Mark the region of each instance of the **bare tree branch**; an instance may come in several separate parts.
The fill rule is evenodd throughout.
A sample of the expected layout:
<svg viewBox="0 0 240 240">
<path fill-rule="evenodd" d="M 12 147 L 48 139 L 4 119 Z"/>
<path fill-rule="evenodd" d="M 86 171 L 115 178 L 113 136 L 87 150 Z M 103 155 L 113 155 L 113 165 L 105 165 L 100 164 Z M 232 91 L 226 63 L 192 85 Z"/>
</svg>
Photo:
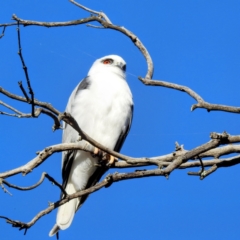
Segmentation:
<svg viewBox="0 0 240 240">
<path fill-rule="evenodd" d="M 52 27 L 69 26 L 74 25 L 78 25 L 90 22 L 95 21 L 99 22 L 104 28 L 108 28 L 122 32 L 124 35 L 128 36 L 139 49 L 142 53 L 146 59 L 148 66 L 148 71 L 145 78 L 139 77 L 139 78 L 145 85 L 166 87 L 185 92 L 197 101 L 197 104 L 192 105 L 191 112 L 197 108 L 204 108 L 210 111 L 224 111 L 236 113 L 240 112 L 240 107 L 234 107 L 225 105 L 213 104 L 204 101 L 202 97 L 194 91 L 188 87 L 176 84 L 163 81 L 153 80 L 149 80 L 152 78 L 153 70 L 153 64 L 150 56 L 147 50 L 138 38 L 131 32 L 123 27 L 120 27 L 109 23 L 102 14 L 106 15 L 101 12 L 94 11 L 95 14 L 98 14 L 98 16 L 92 16 L 88 18 L 66 22 L 40 22 L 20 19 L 15 15 L 13 15 L 13 19 L 25 26 L 35 25 L 39 26 Z M 5 24 L 0 25 L 1 26 L 12 26 L 12 24 L 9 25 Z M 71 1 L 75 4 L 77 2 Z M 93 10 L 88 9 L 92 12 Z"/>
<path fill-rule="evenodd" d="M 240 157 L 238 154 L 237 156 L 229 158 L 217 159 L 207 160 L 203 160 L 203 166 L 206 167 L 210 167 L 214 165 L 216 165 L 220 168 L 221 167 L 230 167 L 236 165 L 240 163 Z M 192 161 L 189 161 L 180 165 L 178 168 L 179 169 L 184 169 L 188 168 L 201 167 L 201 165 L 200 161 L 194 161 L 196 160 Z M 115 162 L 113 166 L 110 167 L 112 168 L 132 168 L 133 166 L 132 164 L 129 164 L 123 161 L 118 161 L 120 162 Z M 155 164 L 149 163 L 145 162 L 147 163 L 138 163 L 134 164 L 134 168 L 135 167 L 142 167 L 152 165 L 157 165 Z M 167 161 L 162 161 L 161 164 L 162 167 L 166 167 L 170 165 L 172 163 Z"/>
<path fill-rule="evenodd" d="M 128 165 L 125 165 L 125 167 L 130 167 L 130 165 L 133 167 L 152 164 L 159 166 L 164 166 L 163 162 L 170 162 L 170 164 L 165 165 L 166 169 L 162 170 L 165 174 L 169 174 L 175 169 L 180 168 L 181 165 L 187 161 L 194 158 L 202 153 L 207 151 L 220 145 L 221 144 L 240 142 L 240 136 L 231 136 L 225 133 L 223 134 L 212 133 L 211 135 L 213 139 L 209 142 L 204 144 L 189 151 L 185 151 L 177 152 L 163 156 L 152 158 L 134 158 L 123 155 L 110 150 L 106 148 L 105 149 L 107 153 L 112 154 L 120 159 L 125 160 Z M 37 153 L 36 157 L 24 165 L 15 169 L 10 170 L 0 174 L 0 178 L 7 178 L 14 175 L 22 173 L 24 176 L 30 172 L 41 164 L 50 156 L 54 153 L 69 150 L 81 150 L 93 153 L 96 146 L 101 146 L 100 144 L 94 141 L 94 145 L 91 141 L 91 144 L 85 141 L 81 141 L 76 143 L 69 143 L 59 144 L 48 147 L 41 151 Z M 90 138 L 86 134 L 86 139 Z M 118 166 L 115 162 L 114 167 Z M 171 157 L 171 163 L 169 160 Z"/>
<path fill-rule="evenodd" d="M 0 173 L 0 178 L 4 178 L 5 179 L 11 176 L 13 176 L 17 174 L 21 174 L 25 175 L 32 171 L 32 170 L 40 165 L 54 153 L 56 152 L 60 152 L 70 150 L 81 150 L 90 152 L 94 152 L 94 147 L 84 141 L 82 141 L 78 143 L 68 143 L 53 145 L 49 147 L 47 147 L 41 151 L 37 152 L 37 156 L 23 166 L 10 170 L 3 173 Z"/>
<path fill-rule="evenodd" d="M 62 199 L 52 204 L 47 208 L 39 212 L 30 222 L 26 223 L 19 221 L 12 220 L 9 218 L 2 216 L 0 216 L 0 218 L 2 218 L 6 220 L 6 222 L 10 224 L 14 227 L 20 228 L 18 229 L 21 230 L 26 230 L 30 228 L 32 226 L 41 218 L 55 209 L 74 198 L 75 198 L 88 194 L 92 193 L 100 189 L 105 186 L 109 183 L 107 179 L 109 178 L 107 177 L 106 179 L 92 187 L 82 191 L 76 192 L 76 193 L 71 195 L 67 195 Z"/>
<path fill-rule="evenodd" d="M 37 117 L 42 113 L 47 115 L 53 119 L 54 123 L 53 128 L 52 126 L 53 131 L 57 129 L 61 128 L 61 125 L 56 115 L 52 113 L 53 112 L 47 110 L 43 108 L 35 108 L 34 116 Z M 14 114 L 12 114 L 0 111 L 0 114 L 9 116 L 13 117 L 22 118 L 31 118 L 33 117 L 32 114 L 28 113 L 23 113 L 9 105 L 1 101 L 0 100 L 0 105 L 2 105 L 11 110 L 16 113 Z"/>
<path fill-rule="evenodd" d="M 20 88 L 28 103 L 31 103 L 31 101 L 28 96 L 25 89 L 22 84 L 22 81 L 19 81 L 18 83 Z"/>
<path fill-rule="evenodd" d="M 34 99 L 34 104 L 38 106 L 40 106 L 47 109 L 53 113 L 60 116 L 61 112 L 54 108 L 50 103 L 42 102 L 41 102 L 36 99 Z M 0 88 L 0 93 L 1 93 L 10 98 L 16 100 L 27 103 L 29 102 L 24 98 L 15 94 L 9 92 L 1 87 Z"/>
<path fill-rule="evenodd" d="M 108 17 L 104 13 L 100 13 L 95 11 L 98 16 L 92 16 L 87 18 L 79 19 L 81 20 L 76 20 L 65 22 L 41 22 L 28 20 L 24 20 L 20 18 L 19 18 L 15 15 L 12 16 L 12 18 L 21 24 L 25 26 L 36 25 L 36 26 L 55 27 L 77 25 L 78 25 L 90 22 L 95 21 L 99 22 L 103 27 L 107 29 L 107 28 L 115 30 L 120 32 L 129 37 L 135 45 L 141 51 L 145 58 L 147 62 L 148 68 L 147 73 L 145 77 L 147 79 L 151 79 L 153 74 L 153 63 L 151 57 L 146 48 L 137 36 L 127 29 L 123 27 L 122 27 L 112 24 Z"/>
<path fill-rule="evenodd" d="M 98 12 L 88 8 L 78 3 L 73 0 L 69 0 L 70 2 L 86 11 L 90 13 L 95 14 L 101 18 L 105 19 L 106 21 L 107 22 L 111 24 L 112 24 L 112 23 L 105 13 L 101 12 Z"/>
<path fill-rule="evenodd" d="M 0 178 L 0 184 L 4 184 L 7 185 L 7 186 L 18 190 L 25 191 L 31 190 L 39 186 L 40 185 L 41 185 L 45 178 L 46 178 L 55 185 L 66 195 L 67 195 L 66 191 L 65 190 L 62 186 L 61 184 L 60 184 L 53 178 L 48 174 L 45 172 L 43 172 L 39 181 L 33 185 L 28 187 L 21 187 L 10 183 L 5 180 L 6 179 Z"/>
<path fill-rule="evenodd" d="M 197 104 L 192 105 L 191 107 L 191 111 L 195 110 L 197 108 L 204 108 L 208 110 L 209 112 L 212 111 L 223 111 L 235 113 L 240 113 L 240 107 L 235 107 L 223 105 L 213 104 L 207 102 L 198 94 L 194 91 L 188 87 L 181 85 L 180 85 L 173 83 L 163 81 L 155 80 L 150 80 L 146 78 L 143 78 L 139 77 L 139 80 L 144 84 L 148 86 L 160 86 L 177 90 L 184 92 L 185 92 L 197 101 Z"/>
<path fill-rule="evenodd" d="M 191 89 L 185 86 L 163 81 L 151 80 L 153 73 L 153 65 L 152 60 L 146 48 L 141 42 L 138 37 L 128 30 L 126 28 L 115 25 L 113 25 L 105 13 L 96 11 L 88 8 L 72 0 L 69 1 L 74 4 L 89 12 L 98 15 L 96 16 L 92 16 L 87 18 L 65 22 L 41 22 L 28 20 L 24 20 L 19 18 L 15 15 L 11 16 L 20 24 L 26 26 L 35 25 L 37 26 L 54 27 L 78 25 L 90 22 L 95 21 L 99 22 L 104 28 L 108 28 L 119 31 L 130 38 L 133 42 L 139 49 L 142 53 L 146 59 L 148 67 L 148 71 L 145 78 L 139 77 L 139 78 L 145 85 L 156 86 L 160 86 L 170 88 L 188 93 L 189 95 L 197 101 L 197 104 L 192 105 L 191 112 L 197 108 L 204 108 L 210 111 L 224 111 L 236 113 L 240 113 L 240 107 L 235 107 L 229 106 L 209 103 L 203 100 L 201 96 Z M 8 26 L 12 26 L 15 24 L 0 24 L 0 26 L 6 27 Z"/>
<path fill-rule="evenodd" d="M 31 97 L 32 114 L 33 118 L 35 116 L 34 113 L 34 93 L 32 89 L 28 73 L 27 66 L 26 67 L 25 63 L 22 53 L 21 41 L 20 34 L 20 30 L 19 21 L 18 24 L 17 30 L 18 38 L 18 47 L 19 49 L 18 53 L 21 60 L 22 65 L 25 75 L 29 91 L 29 93 Z M 28 102 L 29 102 L 29 98 L 28 98 L 24 89 L 22 85 L 22 82 L 19 82 L 19 84 Z"/>
<path fill-rule="evenodd" d="M 6 26 L 3 26 L 3 28 L 2 32 L 0 36 L 0 39 L 3 37 L 5 32 Z"/>
<path fill-rule="evenodd" d="M 170 165 L 176 165 L 175 163 L 171 163 L 167 162 L 165 169 L 143 170 L 139 170 L 134 172 L 128 173 L 119 173 L 109 174 L 105 179 L 98 183 L 94 186 L 84 190 L 75 193 L 70 195 L 67 195 L 62 199 L 52 204 L 47 208 L 39 212 L 30 222 L 26 223 L 18 221 L 15 221 L 3 216 L 0 217 L 6 219 L 8 223 L 15 227 L 20 228 L 18 230 L 27 229 L 34 225 L 38 220 L 55 209 L 74 198 L 80 197 L 84 195 L 87 195 L 99 190 L 104 187 L 109 187 L 112 183 L 131 179 L 147 177 L 156 176 L 165 176 L 170 174 L 173 169 Z M 217 170 L 218 167 L 225 167 L 235 165 L 240 163 L 240 154 L 239 156 L 227 159 L 220 160 L 204 161 L 203 165 L 212 167 L 205 171 L 200 175 L 202 180 L 204 178 L 213 172 Z M 200 161 L 195 161 L 193 162 L 183 163 L 180 168 L 185 169 L 183 168 L 193 167 L 201 165 Z"/>
</svg>

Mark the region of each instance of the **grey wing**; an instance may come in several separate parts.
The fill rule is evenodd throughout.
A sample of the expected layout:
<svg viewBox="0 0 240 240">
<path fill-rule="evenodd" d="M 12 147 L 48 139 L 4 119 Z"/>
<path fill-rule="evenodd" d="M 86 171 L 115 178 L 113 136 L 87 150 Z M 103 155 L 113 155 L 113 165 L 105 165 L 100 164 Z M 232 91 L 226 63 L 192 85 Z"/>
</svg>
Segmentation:
<svg viewBox="0 0 240 240">
<path fill-rule="evenodd" d="M 134 107 L 132 104 L 131 109 L 131 110 L 126 120 L 125 125 L 126 126 L 124 130 L 123 130 L 119 136 L 119 137 L 114 148 L 114 152 L 115 151 L 119 152 L 120 151 L 123 144 L 130 130 L 132 122 L 133 117 L 133 113 Z"/>
<path fill-rule="evenodd" d="M 80 94 L 85 90 L 89 89 L 90 85 L 90 77 L 87 76 L 78 84 L 71 94 L 67 104 L 66 109 L 65 111 L 71 114 L 73 106 L 74 106 L 75 100 L 76 95 Z M 63 143 L 67 143 L 76 141 L 78 137 L 78 133 L 70 126 L 65 123 L 64 122 L 63 127 L 64 129 L 62 141 Z"/>
<path fill-rule="evenodd" d="M 65 188 L 71 171 L 73 161 L 75 158 L 77 151 L 69 150 L 70 151 L 63 152 L 62 163 L 62 184 L 63 188 Z M 81 92 L 79 91 L 83 91 L 89 88 L 90 84 L 90 82 L 89 77 L 86 77 L 79 83 L 72 93 L 70 97 L 66 108 L 66 112 L 69 112 L 71 115 L 71 110 L 74 103 L 75 96 Z M 78 134 L 72 127 L 67 124 L 64 123 L 64 130 L 63 135 L 62 142 L 65 143 L 75 142 L 78 138 Z"/>
</svg>

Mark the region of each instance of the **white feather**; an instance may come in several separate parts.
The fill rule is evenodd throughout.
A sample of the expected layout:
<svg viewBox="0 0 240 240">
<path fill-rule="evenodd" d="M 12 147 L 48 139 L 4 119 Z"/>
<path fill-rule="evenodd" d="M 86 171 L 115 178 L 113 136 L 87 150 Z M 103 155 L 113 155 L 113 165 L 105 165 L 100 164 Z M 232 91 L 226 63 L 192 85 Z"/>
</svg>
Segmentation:
<svg viewBox="0 0 240 240">
<path fill-rule="evenodd" d="M 131 92 L 125 79 L 125 72 L 120 68 L 127 63 L 120 57 L 115 55 L 111 55 L 102 58 L 95 61 L 88 74 L 89 87 L 83 91 L 77 91 L 78 85 L 74 90 L 69 99 L 66 111 L 70 113 L 75 119 L 83 130 L 96 141 L 113 150 L 121 133 L 127 129 L 126 121 L 131 113 L 131 108 L 133 104 Z M 77 191 L 85 189 L 89 179 L 96 170 L 96 166 L 95 166 L 97 159 L 92 157 L 89 153 L 78 151 L 74 160 L 69 177 L 66 189 L 67 193 L 71 194 Z M 72 221 L 80 199 L 75 199 L 59 207 L 57 215 L 57 226 L 63 230 L 69 227 Z M 70 128 L 63 133 L 63 142 L 72 142 L 77 140 L 78 136 L 77 132 Z M 107 58 L 113 59 L 113 64 L 105 65 L 102 61 Z"/>
</svg>

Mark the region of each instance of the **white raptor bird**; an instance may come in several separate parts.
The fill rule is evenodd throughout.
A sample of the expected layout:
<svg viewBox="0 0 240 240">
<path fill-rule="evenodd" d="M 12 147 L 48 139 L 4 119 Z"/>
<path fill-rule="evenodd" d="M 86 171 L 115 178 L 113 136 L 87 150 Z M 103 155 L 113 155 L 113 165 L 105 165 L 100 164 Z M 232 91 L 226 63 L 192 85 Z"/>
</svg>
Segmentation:
<svg viewBox="0 0 240 240">
<path fill-rule="evenodd" d="M 110 55 L 96 60 L 89 71 L 87 77 L 82 80 L 74 90 L 70 97 L 66 108 L 66 112 L 70 113 L 75 119 L 83 131 L 84 131 L 92 138 L 106 147 L 119 152 L 131 126 L 133 111 L 133 102 L 131 92 L 125 78 L 126 62 L 120 56 L 114 55 Z M 88 188 L 96 184 L 107 169 L 107 167 L 96 167 L 99 159 L 84 151 L 65 151 L 62 156 L 62 168 L 63 186 L 69 195 L 81 190 Z M 65 230 L 71 225 L 75 213 L 85 201 L 87 197 L 86 195 L 79 198 L 75 198 L 58 208 L 56 223 L 48 235 L 52 236 L 60 230 Z M 76 142 L 79 138 L 78 134 L 70 125 L 65 125 L 63 136 L 63 143 Z"/>
</svg>

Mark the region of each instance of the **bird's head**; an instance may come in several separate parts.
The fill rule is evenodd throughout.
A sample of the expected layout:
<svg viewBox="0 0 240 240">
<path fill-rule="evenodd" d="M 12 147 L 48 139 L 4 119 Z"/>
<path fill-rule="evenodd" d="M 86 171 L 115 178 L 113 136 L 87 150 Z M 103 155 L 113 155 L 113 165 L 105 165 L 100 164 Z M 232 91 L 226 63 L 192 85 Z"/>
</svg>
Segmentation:
<svg viewBox="0 0 240 240">
<path fill-rule="evenodd" d="M 107 56 L 106 56 L 96 60 L 89 71 L 88 76 L 97 73 L 109 72 L 117 74 L 125 78 L 126 64 L 126 63 L 120 56 L 116 55 L 109 55 Z"/>
</svg>

